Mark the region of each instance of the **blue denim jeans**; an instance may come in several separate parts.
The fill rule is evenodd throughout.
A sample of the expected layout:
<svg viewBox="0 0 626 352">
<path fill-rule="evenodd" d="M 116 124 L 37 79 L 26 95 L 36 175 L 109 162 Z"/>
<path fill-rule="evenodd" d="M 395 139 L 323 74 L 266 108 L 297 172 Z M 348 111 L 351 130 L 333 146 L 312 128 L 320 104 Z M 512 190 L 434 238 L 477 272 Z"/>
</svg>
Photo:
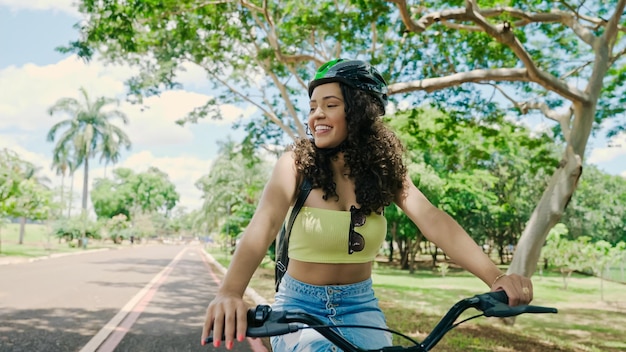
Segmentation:
<svg viewBox="0 0 626 352">
<path fill-rule="evenodd" d="M 275 297 L 275 302 L 272 306 L 273 310 L 301 311 L 315 316 L 327 324 L 334 325 L 356 324 L 387 328 L 385 318 L 378 305 L 378 301 L 374 294 L 371 279 L 358 283 L 346 285 L 317 286 L 304 283 L 285 274 Z M 340 351 L 337 347 L 313 329 L 305 329 L 294 333 L 270 338 L 274 352 L 296 351 L 301 352 L 315 352 Z M 354 344 L 362 348 L 373 349 L 392 345 L 391 333 L 379 330 L 356 328 L 336 328 L 337 331 Z"/>
</svg>

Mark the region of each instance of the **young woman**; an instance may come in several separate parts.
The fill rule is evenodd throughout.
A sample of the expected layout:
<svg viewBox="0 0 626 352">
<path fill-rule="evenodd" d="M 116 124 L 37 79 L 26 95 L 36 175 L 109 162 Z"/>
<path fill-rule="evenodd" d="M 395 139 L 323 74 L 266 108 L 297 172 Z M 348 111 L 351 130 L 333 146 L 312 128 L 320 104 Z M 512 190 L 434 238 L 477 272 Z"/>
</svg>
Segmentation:
<svg viewBox="0 0 626 352">
<path fill-rule="evenodd" d="M 226 348 L 231 349 L 236 338 L 240 342 L 245 338 L 247 305 L 241 299 L 250 279 L 279 230 L 297 196 L 301 182 L 306 178 L 311 181 L 313 187 L 294 223 L 289 244 L 289 265 L 275 298 L 274 308 L 306 311 L 331 324 L 354 324 L 387 326 L 372 289 L 371 274 L 373 260 L 385 238 L 387 222 L 382 214 L 383 207 L 395 202 L 426 236 L 458 264 L 478 277 L 493 290 L 503 289 L 508 293 L 510 305 L 525 304 L 532 300 L 532 282 L 523 276 L 503 274 L 459 225 L 449 215 L 432 205 L 411 181 L 403 161 L 403 147 L 397 138 L 381 121 L 387 101 L 387 86 L 379 72 L 364 61 L 337 59 L 322 65 L 309 85 L 310 106 L 308 126 L 314 138 L 300 140 L 278 160 L 255 213 L 238 246 L 226 275 L 215 298 L 208 306 L 201 341 L 212 331 L 215 337 L 224 333 Z M 271 339 L 273 351 L 335 351 L 335 347 L 315 331 L 309 329 Z M 371 349 L 391 345 L 391 336 L 386 332 L 362 329 L 339 329 L 352 343 Z M 213 346 L 218 347 L 221 342 L 216 339 Z"/>
</svg>

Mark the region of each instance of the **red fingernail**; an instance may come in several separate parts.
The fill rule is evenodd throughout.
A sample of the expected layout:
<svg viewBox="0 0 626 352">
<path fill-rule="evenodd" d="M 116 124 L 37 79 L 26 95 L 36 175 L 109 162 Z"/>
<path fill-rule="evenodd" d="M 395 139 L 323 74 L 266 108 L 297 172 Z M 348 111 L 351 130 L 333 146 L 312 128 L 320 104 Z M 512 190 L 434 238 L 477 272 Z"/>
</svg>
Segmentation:
<svg viewBox="0 0 626 352">
<path fill-rule="evenodd" d="M 239 334 L 237 338 L 238 341 L 241 342 L 243 341 L 245 337 L 244 336 L 243 334 Z"/>
<path fill-rule="evenodd" d="M 227 349 L 230 350 L 233 348 L 234 344 L 235 343 L 231 340 L 232 341 L 228 341 L 227 344 Z"/>
<path fill-rule="evenodd" d="M 215 348 L 221 347 L 220 346 L 220 340 L 214 340 L 214 343 L 213 344 Z"/>
</svg>

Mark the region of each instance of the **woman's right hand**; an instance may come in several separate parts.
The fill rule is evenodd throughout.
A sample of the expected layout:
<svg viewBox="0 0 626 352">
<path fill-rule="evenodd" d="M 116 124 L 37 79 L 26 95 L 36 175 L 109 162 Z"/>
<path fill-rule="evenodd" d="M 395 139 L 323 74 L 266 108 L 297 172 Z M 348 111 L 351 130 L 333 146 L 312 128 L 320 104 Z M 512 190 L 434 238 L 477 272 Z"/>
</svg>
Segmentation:
<svg viewBox="0 0 626 352">
<path fill-rule="evenodd" d="M 205 341 L 211 332 L 213 333 L 213 347 L 219 347 L 221 343 L 221 336 L 224 336 L 225 345 L 228 350 L 233 348 L 235 337 L 240 342 L 245 339 L 247 326 L 247 316 L 248 306 L 240 296 L 232 295 L 218 294 L 212 302 L 208 306 L 200 344 L 205 345 Z"/>
</svg>

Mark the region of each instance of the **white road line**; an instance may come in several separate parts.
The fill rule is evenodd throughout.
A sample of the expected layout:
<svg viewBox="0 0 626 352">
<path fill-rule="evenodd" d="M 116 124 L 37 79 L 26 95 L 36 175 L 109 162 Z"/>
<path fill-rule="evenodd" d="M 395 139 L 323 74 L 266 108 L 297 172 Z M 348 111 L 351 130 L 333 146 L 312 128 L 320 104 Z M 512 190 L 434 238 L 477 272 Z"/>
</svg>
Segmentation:
<svg viewBox="0 0 626 352">
<path fill-rule="evenodd" d="M 183 248 L 171 262 L 160 272 L 145 286 L 108 322 L 79 352 L 95 352 L 102 344 L 116 329 L 121 323 L 133 310 L 137 305 L 154 287 L 159 285 L 163 277 L 163 280 L 187 249 L 188 248 Z"/>
</svg>

